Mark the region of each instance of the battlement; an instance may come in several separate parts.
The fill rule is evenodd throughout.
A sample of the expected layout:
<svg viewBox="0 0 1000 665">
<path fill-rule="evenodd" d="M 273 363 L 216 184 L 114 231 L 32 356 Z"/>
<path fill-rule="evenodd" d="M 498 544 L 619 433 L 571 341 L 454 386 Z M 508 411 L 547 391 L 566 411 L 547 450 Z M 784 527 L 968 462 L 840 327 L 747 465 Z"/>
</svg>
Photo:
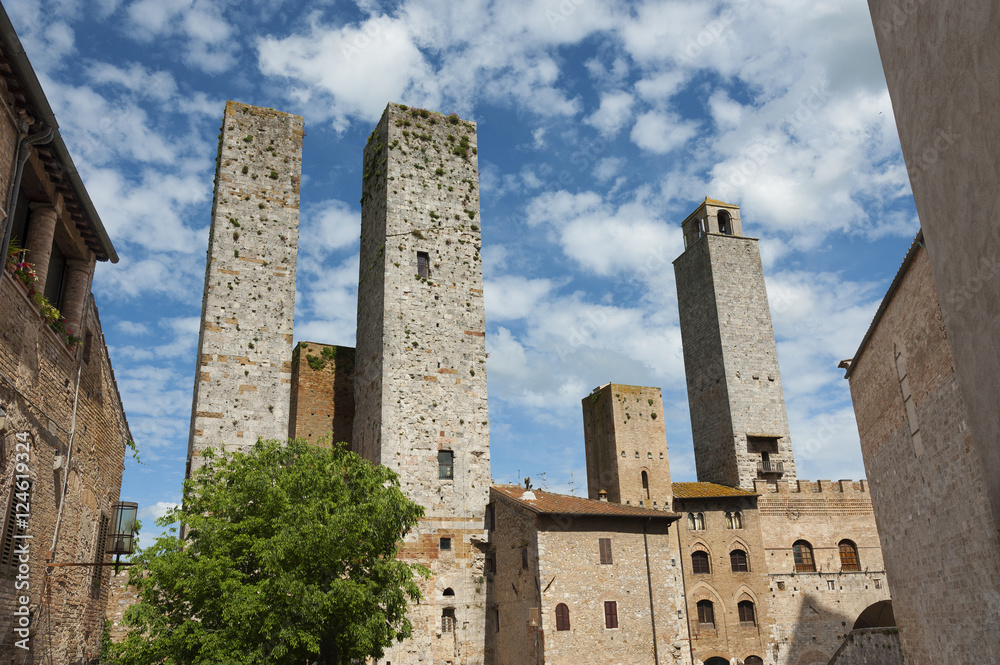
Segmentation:
<svg viewBox="0 0 1000 665">
<path fill-rule="evenodd" d="M 775 483 L 770 483 L 765 480 L 754 480 L 754 489 L 759 495 L 764 496 L 771 494 L 815 494 L 864 495 L 866 499 L 870 497 L 867 479 L 856 480 L 842 479 L 837 481 L 825 480 L 812 481 L 806 480 L 799 480 L 779 481 Z"/>
</svg>

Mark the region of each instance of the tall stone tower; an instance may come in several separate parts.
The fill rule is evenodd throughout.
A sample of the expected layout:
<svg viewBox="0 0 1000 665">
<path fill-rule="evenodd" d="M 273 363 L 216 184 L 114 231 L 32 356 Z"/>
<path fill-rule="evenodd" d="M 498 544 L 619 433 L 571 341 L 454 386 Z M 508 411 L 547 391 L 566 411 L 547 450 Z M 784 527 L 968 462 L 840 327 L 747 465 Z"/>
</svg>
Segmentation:
<svg viewBox="0 0 1000 665">
<path fill-rule="evenodd" d="M 587 468 L 588 494 L 590 499 L 598 500 L 602 491 L 607 492 L 607 501 L 659 509 L 672 510 L 672 490 L 660 388 L 622 385 L 608 383 L 596 389 L 582 401 Z"/>
<path fill-rule="evenodd" d="M 426 515 L 406 539 L 401 557 L 428 566 L 432 576 L 421 583 L 425 599 L 409 611 L 414 627 L 410 640 L 393 648 L 379 663 L 402 665 L 431 662 L 477 665 L 484 661 L 486 586 L 483 582 L 485 511 L 491 482 L 486 378 L 485 323 L 482 287 L 476 125 L 458 118 L 390 103 L 369 139 L 364 152 L 353 450 L 400 473 L 403 492 L 426 508 Z"/>
<path fill-rule="evenodd" d="M 229 101 L 226 106 L 219 147 L 201 320 L 188 456 L 188 475 L 199 466 L 202 453 L 210 447 L 245 451 L 261 437 L 285 439 L 288 432 L 300 175 L 303 121 L 301 117 Z"/>
<path fill-rule="evenodd" d="M 754 479 L 791 480 L 796 476 L 774 337 L 757 239 L 743 237 L 739 207 L 707 198 L 683 223 L 685 251 L 674 262 L 681 331 L 698 480 L 754 490 Z"/>
</svg>

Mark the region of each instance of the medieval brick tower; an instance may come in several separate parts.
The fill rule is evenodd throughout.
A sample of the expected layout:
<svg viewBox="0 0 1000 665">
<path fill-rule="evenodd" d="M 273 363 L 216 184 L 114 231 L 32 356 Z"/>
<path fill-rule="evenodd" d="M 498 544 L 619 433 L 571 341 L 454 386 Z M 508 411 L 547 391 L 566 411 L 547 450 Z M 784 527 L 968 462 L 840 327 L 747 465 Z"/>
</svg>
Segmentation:
<svg viewBox="0 0 1000 665">
<path fill-rule="evenodd" d="M 491 482 L 486 374 L 485 326 L 480 255 L 479 206 L 475 124 L 452 117 L 390 103 L 368 141 L 364 156 L 353 450 L 398 472 L 404 493 L 427 509 L 423 520 L 407 537 L 400 557 L 428 566 L 432 576 L 421 583 L 425 600 L 410 609 L 414 635 L 409 640 L 392 648 L 380 663 L 406 665 L 427 662 L 478 665 L 483 662 L 486 590 L 483 578 L 486 506 Z"/>
<path fill-rule="evenodd" d="M 673 497 L 663 413 L 661 390 L 655 387 L 644 387 L 614 384 L 604 384 L 582 400 L 589 499 L 598 500 L 602 490 L 607 492 L 607 500 L 614 503 L 635 505 L 658 509 L 671 510 Z"/>
<path fill-rule="evenodd" d="M 284 438 L 288 431 L 300 174 L 303 121 L 301 117 L 229 101 L 226 106 L 219 146 L 199 340 L 188 456 L 188 474 L 199 465 L 199 458 L 208 447 L 221 447 L 228 451 L 247 449 L 260 438 Z"/>
<path fill-rule="evenodd" d="M 685 251 L 674 262 L 682 340 L 698 480 L 754 490 L 754 479 L 793 480 L 796 476 L 774 337 L 757 239 L 743 237 L 739 207 L 707 198 L 683 223 Z"/>
</svg>

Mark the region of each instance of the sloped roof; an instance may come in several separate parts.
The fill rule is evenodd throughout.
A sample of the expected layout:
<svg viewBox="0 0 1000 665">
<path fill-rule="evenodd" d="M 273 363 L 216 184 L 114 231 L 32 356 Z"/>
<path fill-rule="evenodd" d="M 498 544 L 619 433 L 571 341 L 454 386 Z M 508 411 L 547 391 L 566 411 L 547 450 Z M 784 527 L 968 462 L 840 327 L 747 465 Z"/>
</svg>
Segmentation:
<svg viewBox="0 0 1000 665">
<path fill-rule="evenodd" d="M 736 209 L 740 207 L 738 205 L 726 203 L 716 199 L 712 199 L 706 196 L 704 202 L 706 204 L 718 207 L 723 207 Z"/>
<path fill-rule="evenodd" d="M 676 482 L 671 484 L 675 499 L 698 498 L 734 497 L 743 496 L 758 496 L 756 492 L 745 490 L 738 488 L 707 482 Z"/>
<path fill-rule="evenodd" d="M 529 490 L 536 498 L 523 498 L 527 491 L 521 485 L 493 485 L 491 489 L 496 492 L 537 514 L 552 514 L 604 516 L 677 519 L 678 515 L 671 511 L 651 509 L 552 493 L 536 489 Z"/>
</svg>

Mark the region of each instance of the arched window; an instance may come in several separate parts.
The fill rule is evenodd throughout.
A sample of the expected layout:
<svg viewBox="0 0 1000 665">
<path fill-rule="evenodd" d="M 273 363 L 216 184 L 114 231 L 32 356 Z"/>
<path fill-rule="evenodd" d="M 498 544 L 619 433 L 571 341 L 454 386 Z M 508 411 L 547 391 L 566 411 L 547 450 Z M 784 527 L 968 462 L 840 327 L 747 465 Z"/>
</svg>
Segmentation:
<svg viewBox="0 0 1000 665">
<path fill-rule="evenodd" d="M 763 659 L 756 655 L 752 655 L 744 659 L 744 665 L 764 665 Z"/>
<path fill-rule="evenodd" d="M 705 530 L 704 521 L 704 514 L 699 512 L 700 513 L 688 513 L 688 525 L 690 530 Z"/>
<path fill-rule="evenodd" d="M 732 572 L 749 572 L 747 555 L 745 551 L 738 549 L 731 551 L 730 555 Z"/>
<path fill-rule="evenodd" d="M 649 481 L 647 472 L 644 470 L 641 474 L 641 479 L 643 492 L 647 501 L 650 497 L 649 488 Z"/>
<path fill-rule="evenodd" d="M 451 588 L 446 588 L 443 592 L 442 596 L 454 596 L 455 594 L 454 590 Z"/>
<path fill-rule="evenodd" d="M 731 216 L 726 210 L 720 210 L 717 216 L 720 234 L 732 234 Z"/>
<path fill-rule="evenodd" d="M 570 630 L 570 623 L 569 610 L 567 604 L 561 603 L 556 606 L 556 623 L 557 631 L 566 631 Z"/>
<path fill-rule="evenodd" d="M 729 529 L 742 529 L 743 527 L 742 513 L 738 510 L 733 512 L 727 512 L 726 515 L 727 525 Z"/>
<path fill-rule="evenodd" d="M 692 567 L 693 573 L 700 574 L 710 574 L 710 565 L 708 553 L 703 551 L 697 551 L 692 553 L 691 557 L 692 561 Z"/>
<path fill-rule="evenodd" d="M 815 572 L 815 566 L 812 547 L 807 541 L 801 540 L 793 544 L 793 552 L 795 572 Z"/>
<path fill-rule="evenodd" d="M 746 626 L 756 626 L 754 605 L 751 601 L 745 600 L 738 603 L 738 609 L 740 624 Z"/>
<path fill-rule="evenodd" d="M 858 551 L 855 543 L 849 540 L 844 540 L 839 543 L 839 551 L 842 571 L 860 571 L 861 569 L 858 555 Z"/>
<path fill-rule="evenodd" d="M 698 615 L 698 622 L 700 627 L 713 628 L 715 624 L 714 619 L 714 611 L 713 602 L 706 600 L 702 600 L 697 603 Z"/>
</svg>

